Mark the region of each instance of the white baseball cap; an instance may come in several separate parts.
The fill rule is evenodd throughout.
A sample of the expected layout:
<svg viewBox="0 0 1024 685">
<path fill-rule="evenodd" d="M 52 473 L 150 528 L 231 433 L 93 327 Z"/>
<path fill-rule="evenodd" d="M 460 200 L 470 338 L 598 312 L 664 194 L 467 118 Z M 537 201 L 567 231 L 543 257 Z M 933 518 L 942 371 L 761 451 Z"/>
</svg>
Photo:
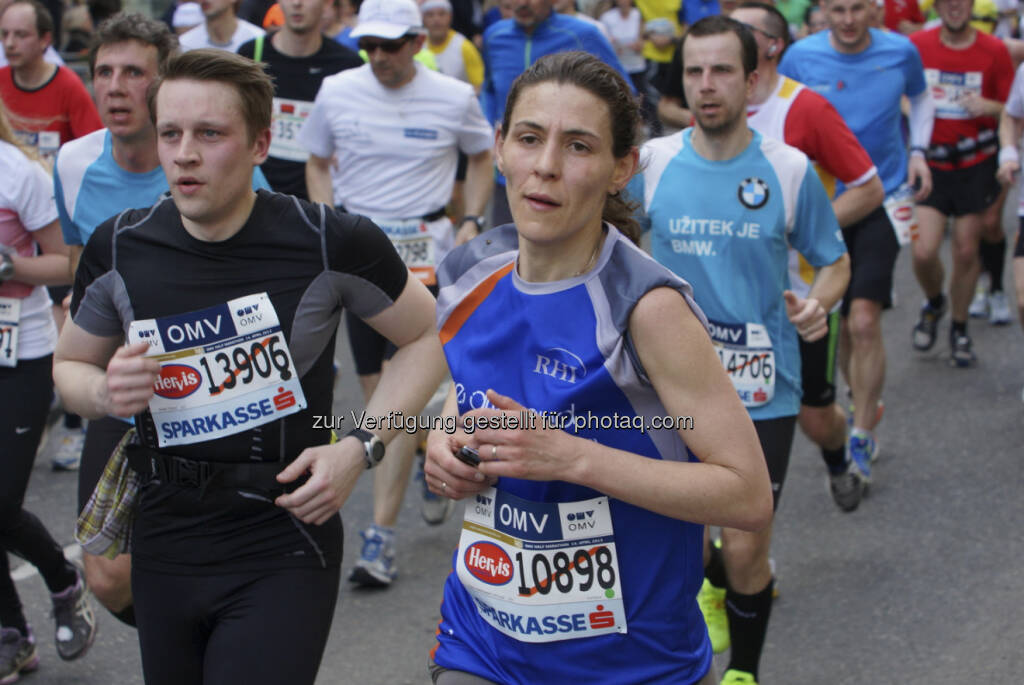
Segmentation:
<svg viewBox="0 0 1024 685">
<path fill-rule="evenodd" d="M 413 0 L 364 0 L 359 10 L 357 27 L 350 34 L 352 38 L 371 36 L 394 40 L 411 33 L 421 33 L 423 24 L 419 8 Z"/>
</svg>

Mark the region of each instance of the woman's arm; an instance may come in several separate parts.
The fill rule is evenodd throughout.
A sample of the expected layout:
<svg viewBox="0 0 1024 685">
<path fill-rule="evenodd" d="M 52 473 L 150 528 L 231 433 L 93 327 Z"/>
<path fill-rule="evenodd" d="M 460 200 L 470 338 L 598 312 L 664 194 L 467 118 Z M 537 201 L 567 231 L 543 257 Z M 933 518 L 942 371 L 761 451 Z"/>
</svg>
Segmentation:
<svg viewBox="0 0 1024 685">
<path fill-rule="evenodd" d="M 33 256 L 10 255 L 14 265 L 14 275 L 10 279 L 31 285 L 63 285 L 71 283 L 68 256 L 68 248 L 64 243 L 58 219 L 32 233 L 32 238 L 41 248 L 42 254 Z"/>
</svg>

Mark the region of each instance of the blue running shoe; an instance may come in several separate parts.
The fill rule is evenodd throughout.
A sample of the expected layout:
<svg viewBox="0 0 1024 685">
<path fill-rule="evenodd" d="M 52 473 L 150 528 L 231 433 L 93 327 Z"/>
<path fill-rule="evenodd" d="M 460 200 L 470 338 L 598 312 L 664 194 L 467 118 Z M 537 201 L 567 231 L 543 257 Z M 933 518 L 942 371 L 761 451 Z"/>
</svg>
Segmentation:
<svg viewBox="0 0 1024 685">
<path fill-rule="evenodd" d="M 363 539 L 361 555 L 350 575 L 349 580 L 359 585 L 381 587 L 388 587 L 397 575 L 395 560 L 394 531 L 374 524 L 359 533 Z"/>
<path fill-rule="evenodd" d="M 876 443 L 871 434 L 860 429 L 854 429 L 850 434 L 848 448 L 850 459 L 850 468 L 858 471 L 865 486 L 871 482 L 871 465 L 876 449 Z"/>
</svg>

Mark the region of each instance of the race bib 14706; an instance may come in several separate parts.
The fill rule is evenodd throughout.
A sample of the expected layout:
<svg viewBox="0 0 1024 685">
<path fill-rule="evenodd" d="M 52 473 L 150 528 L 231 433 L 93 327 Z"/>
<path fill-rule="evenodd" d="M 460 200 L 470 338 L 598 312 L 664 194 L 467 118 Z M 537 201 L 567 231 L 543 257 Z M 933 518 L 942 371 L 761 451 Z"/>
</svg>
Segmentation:
<svg viewBox="0 0 1024 685">
<path fill-rule="evenodd" d="M 473 599 L 481 617 L 500 632 L 522 642 L 545 642 L 583 638 L 612 633 L 627 633 L 627 629 L 613 526 L 607 497 L 564 503 L 532 502 L 491 487 L 467 502 L 457 561 L 457 575 Z"/>
<path fill-rule="evenodd" d="M 200 442 L 224 437 L 265 424 L 305 409 L 306 401 L 274 307 L 265 292 L 235 299 L 210 308 L 184 314 L 131 322 L 128 342 L 146 342 L 151 346 L 148 355 L 161 362 L 161 373 L 154 385 L 155 393 L 149 403 L 161 447 Z"/>
<path fill-rule="evenodd" d="M 764 325 L 756 323 L 735 324 L 718 322 L 709 320 L 709 332 L 723 367 L 729 376 L 744 405 L 748 408 L 762 406 L 772 401 L 775 393 L 775 360 L 771 340 Z"/>
</svg>

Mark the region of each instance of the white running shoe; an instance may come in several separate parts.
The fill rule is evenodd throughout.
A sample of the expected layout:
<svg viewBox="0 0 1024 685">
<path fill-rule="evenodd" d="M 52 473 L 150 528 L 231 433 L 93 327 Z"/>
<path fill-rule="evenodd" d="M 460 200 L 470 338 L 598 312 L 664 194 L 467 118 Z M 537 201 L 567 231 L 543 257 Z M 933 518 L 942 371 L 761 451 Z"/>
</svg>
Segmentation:
<svg viewBox="0 0 1024 685">
<path fill-rule="evenodd" d="M 1010 308 L 1008 299 L 1006 295 L 1002 290 L 991 294 L 988 299 L 989 317 L 990 324 L 995 325 L 1004 325 L 1009 324 L 1011 316 Z"/>
<path fill-rule="evenodd" d="M 988 290 L 987 279 L 983 275 L 978 277 L 975 293 L 969 306 L 968 313 L 971 318 L 986 318 L 989 314 L 989 294 Z"/>
</svg>

